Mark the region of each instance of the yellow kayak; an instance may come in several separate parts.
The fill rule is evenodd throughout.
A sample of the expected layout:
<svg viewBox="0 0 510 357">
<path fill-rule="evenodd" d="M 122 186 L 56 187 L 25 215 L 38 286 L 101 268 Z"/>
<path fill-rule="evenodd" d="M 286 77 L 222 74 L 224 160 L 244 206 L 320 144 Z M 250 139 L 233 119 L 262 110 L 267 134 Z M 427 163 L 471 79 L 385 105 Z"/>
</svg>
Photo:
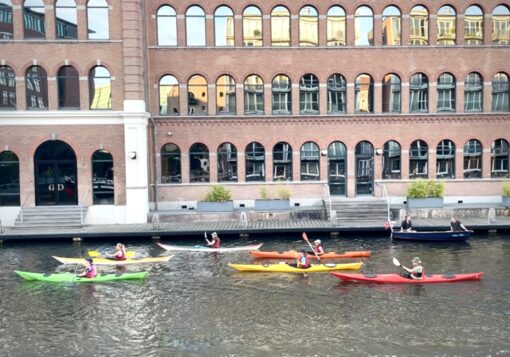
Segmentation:
<svg viewBox="0 0 510 357">
<path fill-rule="evenodd" d="M 168 255 L 170 256 L 151 257 L 135 259 L 117 260 L 105 258 L 93 258 L 94 264 L 97 265 L 109 265 L 113 266 L 135 264 L 142 264 L 159 263 L 163 263 L 169 261 L 174 255 Z M 68 258 L 64 257 L 52 256 L 62 264 L 81 264 L 85 266 L 86 262 L 84 258 Z"/>
<path fill-rule="evenodd" d="M 362 262 L 351 263 L 335 264 L 331 263 L 321 264 L 313 264 L 308 268 L 306 269 L 294 267 L 283 262 L 278 264 L 237 264 L 229 263 L 228 265 L 234 269 L 239 271 L 248 272 L 273 272 L 294 273 L 317 272 L 324 272 L 340 270 L 359 270 L 363 264 Z"/>
</svg>

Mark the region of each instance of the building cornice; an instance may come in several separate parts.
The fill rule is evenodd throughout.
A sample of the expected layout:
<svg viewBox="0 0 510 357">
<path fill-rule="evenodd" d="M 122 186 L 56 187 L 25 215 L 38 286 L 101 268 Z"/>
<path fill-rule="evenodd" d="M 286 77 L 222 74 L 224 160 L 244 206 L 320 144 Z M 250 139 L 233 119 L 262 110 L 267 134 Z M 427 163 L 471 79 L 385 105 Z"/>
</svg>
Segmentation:
<svg viewBox="0 0 510 357">
<path fill-rule="evenodd" d="M 141 120 L 147 122 L 151 113 L 143 112 L 107 111 L 16 111 L 0 111 L 0 126 L 34 126 L 57 125 L 123 125 L 129 122 Z"/>
</svg>

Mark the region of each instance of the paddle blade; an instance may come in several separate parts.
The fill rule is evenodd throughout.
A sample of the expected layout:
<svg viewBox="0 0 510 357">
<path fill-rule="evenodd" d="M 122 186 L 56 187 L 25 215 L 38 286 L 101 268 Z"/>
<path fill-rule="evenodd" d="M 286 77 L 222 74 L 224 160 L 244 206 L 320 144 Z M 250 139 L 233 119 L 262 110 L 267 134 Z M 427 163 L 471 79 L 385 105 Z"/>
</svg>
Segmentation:
<svg viewBox="0 0 510 357">
<path fill-rule="evenodd" d="M 101 255 L 101 253 L 97 251 L 88 251 L 88 255 L 91 257 L 100 257 Z"/>
<path fill-rule="evenodd" d="M 308 241 L 308 238 L 306 233 L 304 232 L 303 231 L 302 238 L 306 241 Z"/>
<path fill-rule="evenodd" d="M 401 266 L 401 265 L 397 258 L 396 259 L 394 256 L 392 260 L 394 265 L 397 266 Z"/>
</svg>

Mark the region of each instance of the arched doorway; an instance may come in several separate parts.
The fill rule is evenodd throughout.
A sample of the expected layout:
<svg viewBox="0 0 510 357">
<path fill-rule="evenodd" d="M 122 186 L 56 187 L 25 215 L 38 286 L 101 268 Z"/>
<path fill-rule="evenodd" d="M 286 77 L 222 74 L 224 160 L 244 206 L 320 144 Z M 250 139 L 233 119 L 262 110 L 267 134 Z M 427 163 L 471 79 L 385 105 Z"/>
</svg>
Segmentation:
<svg viewBox="0 0 510 357">
<path fill-rule="evenodd" d="M 372 144 L 367 141 L 362 141 L 357 144 L 355 149 L 356 171 L 356 195 L 373 195 L 374 173 L 374 150 Z"/>
<path fill-rule="evenodd" d="M 34 157 L 35 181 L 35 191 L 36 205 L 75 205 L 78 203 L 77 180 L 77 171 L 76 156 L 73 150 L 67 143 L 57 140 L 52 140 L 41 144 L 36 151 Z"/>
</svg>

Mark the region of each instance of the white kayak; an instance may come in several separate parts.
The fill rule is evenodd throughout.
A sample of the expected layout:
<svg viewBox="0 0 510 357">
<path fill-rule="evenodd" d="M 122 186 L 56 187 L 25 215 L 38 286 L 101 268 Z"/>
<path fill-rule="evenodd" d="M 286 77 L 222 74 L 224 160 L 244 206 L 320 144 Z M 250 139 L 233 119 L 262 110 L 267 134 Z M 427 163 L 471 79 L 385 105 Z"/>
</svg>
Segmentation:
<svg viewBox="0 0 510 357">
<path fill-rule="evenodd" d="M 179 251 L 202 252 L 231 252 L 242 251 L 259 250 L 263 243 L 255 245 L 251 245 L 235 247 L 231 247 L 211 248 L 210 247 L 197 245 L 193 246 L 180 246 L 170 245 L 159 243 L 157 243 L 160 247 L 168 251 Z"/>
</svg>

